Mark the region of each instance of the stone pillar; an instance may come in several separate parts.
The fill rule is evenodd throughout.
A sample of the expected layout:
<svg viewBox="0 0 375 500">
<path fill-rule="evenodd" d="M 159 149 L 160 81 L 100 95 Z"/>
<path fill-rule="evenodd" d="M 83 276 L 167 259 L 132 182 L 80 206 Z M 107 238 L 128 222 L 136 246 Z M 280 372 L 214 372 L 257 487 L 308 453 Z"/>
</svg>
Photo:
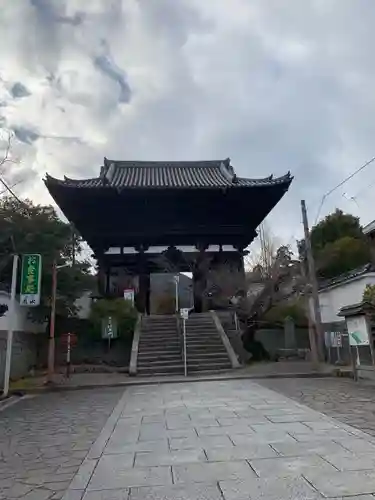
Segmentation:
<svg viewBox="0 0 375 500">
<path fill-rule="evenodd" d="M 295 332 L 295 326 L 293 318 L 287 317 L 284 321 L 284 328 L 285 348 L 288 349 L 296 349 L 297 347 L 296 337 Z"/>
</svg>

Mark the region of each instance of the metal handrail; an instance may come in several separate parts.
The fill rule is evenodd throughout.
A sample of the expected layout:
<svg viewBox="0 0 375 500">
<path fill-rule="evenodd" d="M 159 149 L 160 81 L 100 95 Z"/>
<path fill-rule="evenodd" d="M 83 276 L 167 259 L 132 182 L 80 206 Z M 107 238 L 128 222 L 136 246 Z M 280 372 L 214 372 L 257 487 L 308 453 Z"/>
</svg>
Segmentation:
<svg viewBox="0 0 375 500">
<path fill-rule="evenodd" d="M 180 339 L 181 354 L 183 359 L 184 367 L 184 376 L 187 376 L 187 370 L 186 337 L 186 321 L 178 315 L 176 315 L 176 324 L 178 333 L 179 341 Z"/>
<path fill-rule="evenodd" d="M 182 321 L 183 323 L 183 349 L 184 367 L 184 375 L 186 378 L 187 374 L 187 363 L 186 344 L 186 321 L 183 317 Z"/>
<path fill-rule="evenodd" d="M 184 336 L 182 322 L 183 321 L 179 314 L 176 314 L 176 325 L 178 337 L 179 342 L 181 351 L 181 356 L 184 363 L 184 371 L 185 373 L 186 357 L 186 340 Z"/>
</svg>

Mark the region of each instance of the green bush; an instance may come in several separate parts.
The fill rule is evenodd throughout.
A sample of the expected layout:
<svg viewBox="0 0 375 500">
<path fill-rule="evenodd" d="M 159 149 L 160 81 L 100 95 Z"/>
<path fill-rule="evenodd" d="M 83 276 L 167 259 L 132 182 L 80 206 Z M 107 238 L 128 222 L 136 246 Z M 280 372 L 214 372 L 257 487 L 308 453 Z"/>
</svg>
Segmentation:
<svg viewBox="0 0 375 500">
<path fill-rule="evenodd" d="M 121 338 L 131 337 L 133 335 L 138 315 L 137 311 L 130 301 L 125 300 L 121 297 L 116 299 L 100 299 L 94 302 L 91 307 L 90 320 L 93 325 L 93 331 L 95 338 L 97 335 L 101 336 L 102 322 L 105 319 L 109 317 L 116 318 L 118 330 L 118 336 Z"/>
<path fill-rule="evenodd" d="M 282 325 L 285 319 L 289 317 L 293 319 L 296 325 L 301 326 L 306 326 L 308 322 L 307 320 L 306 313 L 301 302 L 297 300 L 297 301 L 289 303 L 279 304 L 274 306 L 268 311 L 266 313 L 262 319 L 272 324 L 278 324 Z"/>
<path fill-rule="evenodd" d="M 363 293 L 363 301 L 371 303 L 373 305 L 375 305 L 375 285 L 373 285 L 367 284 Z"/>
</svg>

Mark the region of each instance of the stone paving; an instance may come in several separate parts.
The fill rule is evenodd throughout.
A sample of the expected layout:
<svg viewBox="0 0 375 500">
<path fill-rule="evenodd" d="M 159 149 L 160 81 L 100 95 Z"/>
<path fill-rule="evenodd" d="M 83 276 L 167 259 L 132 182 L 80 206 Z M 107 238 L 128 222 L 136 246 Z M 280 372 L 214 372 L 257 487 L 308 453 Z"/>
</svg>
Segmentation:
<svg viewBox="0 0 375 500">
<path fill-rule="evenodd" d="M 339 378 L 309 379 L 271 379 L 259 381 L 261 385 L 282 393 L 316 410 L 338 419 L 342 422 L 362 430 L 375 437 L 375 386 L 371 383 L 367 383 L 363 381 L 356 383 L 352 380 Z"/>
<path fill-rule="evenodd" d="M 115 408 L 72 481 L 63 500 L 234 500 L 281 499 L 315 500 L 325 498 L 375 499 L 375 439 L 356 429 L 315 411 L 249 380 L 230 380 L 224 381 L 157 385 L 128 388 Z"/>
<path fill-rule="evenodd" d="M 0 412 L 0 499 L 55 500 L 61 499 L 92 445 L 98 436 L 124 391 L 117 389 L 101 389 L 96 391 L 82 391 L 54 394 L 48 394 L 24 400 Z"/>
</svg>

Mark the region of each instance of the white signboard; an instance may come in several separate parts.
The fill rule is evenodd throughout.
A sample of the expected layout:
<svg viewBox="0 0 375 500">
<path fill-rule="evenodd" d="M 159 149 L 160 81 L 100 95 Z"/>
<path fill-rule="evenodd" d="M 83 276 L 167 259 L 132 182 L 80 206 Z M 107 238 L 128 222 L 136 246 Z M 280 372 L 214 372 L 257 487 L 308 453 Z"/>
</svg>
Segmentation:
<svg viewBox="0 0 375 500">
<path fill-rule="evenodd" d="M 117 338 L 118 334 L 117 323 L 116 319 L 110 316 L 102 320 L 102 338 L 110 339 Z"/>
<path fill-rule="evenodd" d="M 342 347 L 342 337 L 341 333 L 337 332 L 336 331 L 335 338 L 335 346 L 338 347 Z"/>
<path fill-rule="evenodd" d="M 135 294 L 134 289 L 124 289 L 123 296 L 124 294 L 124 300 L 126 300 L 131 301 L 131 302 L 134 306 L 134 302 Z"/>
<path fill-rule="evenodd" d="M 181 308 L 180 311 L 180 315 L 182 319 L 187 320 L 188 320 L 189 314 L 190 309 L 188 308 Z"/>
<path fill-rule="evenodd" d="M 367 324 L 365 316 L 357 316 L 355 317 L 347 317 L 346 320 L 349 337 L 349 344 L 353 346 L 369 345 L 369 338 L 367 328 Z"/>
<path fill-rule="evenodd" d="M 339 332 L 331 332 L 331 346 L 334 347 L 340 347 L 342 346 L 342 342 L 341 333 Z"/>
</svg>

